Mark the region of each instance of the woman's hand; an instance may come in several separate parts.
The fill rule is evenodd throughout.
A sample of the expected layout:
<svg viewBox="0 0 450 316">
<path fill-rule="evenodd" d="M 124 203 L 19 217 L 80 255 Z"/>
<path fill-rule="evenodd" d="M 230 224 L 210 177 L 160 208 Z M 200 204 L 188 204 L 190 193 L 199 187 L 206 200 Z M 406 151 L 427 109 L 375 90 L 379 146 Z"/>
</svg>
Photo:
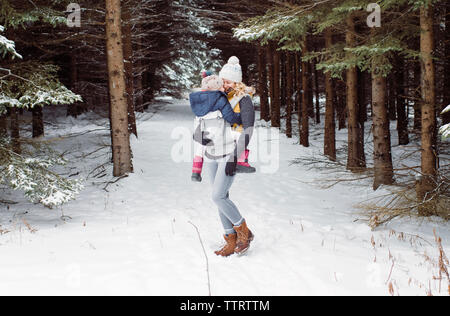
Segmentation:
<svg viewBox="0 0 450 316">
<path fill-rule="evenodd" d="M 202 145 L 205 146 L 214 146 L 214 144 L 212 140 L 208 138 L 209 132 L 202 132 Z"/>
<path fill-rule="evenodd" d="M 227 176 L 234 176 L 236 175 L 237 165 L 237 157 L 233 156 L 229 160 L 226 165 L 225 172 Z"/>
<path fill-rule="evenodd" d="M 214 146 L 214 144 L 212 140 L 208 138 L 209 132 L 202 132 L 200 126 L 198 126 L 198 127 L 194 133 L 193 137 L 194 141 L 203 145 L 204 146 Z"/>
</svg>

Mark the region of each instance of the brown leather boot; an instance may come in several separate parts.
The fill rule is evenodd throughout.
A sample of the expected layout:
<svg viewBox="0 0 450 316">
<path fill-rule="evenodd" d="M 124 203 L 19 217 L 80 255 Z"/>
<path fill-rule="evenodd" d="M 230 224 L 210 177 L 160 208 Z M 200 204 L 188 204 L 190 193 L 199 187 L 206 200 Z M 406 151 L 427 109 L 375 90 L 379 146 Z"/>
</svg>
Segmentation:
<svg viewBox="0 0 450 316">
<path fill-rule="evenodd" d="M 254 237 L 253 233 L 249 230 L 245 221 L 239 226 L 234 228 L 237 233 L 237 240 L 236 247 L 234 250 L 234 252 L 240 255 L 243 254 L 249 249 L 251 241 L 253 241 Z"/>
<path fill-rule="evenodd" d="M 220 250 L 215 252 L 216 255 L 220 256 L 227 257 L 233 254 L 234 254 L 236 246 L 237 238 L 237 234 L 230 234 L 227 236 L 228 235 L 224 235 L 224 238 L 226 242 L 226 245 Z"/>
</svg>

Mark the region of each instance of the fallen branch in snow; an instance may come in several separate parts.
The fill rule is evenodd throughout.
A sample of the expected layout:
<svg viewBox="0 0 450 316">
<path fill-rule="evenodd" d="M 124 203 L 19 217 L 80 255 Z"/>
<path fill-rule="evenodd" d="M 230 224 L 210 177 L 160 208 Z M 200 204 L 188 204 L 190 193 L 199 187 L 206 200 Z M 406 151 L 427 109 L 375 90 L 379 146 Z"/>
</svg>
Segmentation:
<svg viewBox="0 0 450 316">
<path fill-rule="evenodd" d="M 103 145 L 101 146 L 95 150 L 89 153 L 85 154 L 84 153 L 80 156 L 75 156 L 75 158 L 80 159 L 84 159 L 104 149 L 109 149 L 112 147 L 109 145 Z"/>
<path fill-rule="evenodd" d="M 208 285 L 209 296 L 211 296 L 211 286 L 210 279 L 209 266 L 209 262 L 207 254 L 205 250 L 204 246 L 198 227 L 195 225 L 190 221 L 187 223 L 190 223 L 196 230 L 204 253 L 206 261 L 206 269 L 207 273 Z"/>
<path fill-rule="evenodd" d="M 52 139 L 38 140 L 43 143 L 48 143 L 56 141 L 63 140 L 69 138 L 77 137 L 82 136 L 86 134 L 101 131 L 109 131 L 109 129 L 101 128 L 100 129 L 96 129 L 87 131 L 80 133 L 74 133 L 57 137 L 51 138 Z"/>
<path fill-rule="evenodd" d="M 117 183 L 119 181 L 124 178 L 127 178 L 128 176 L 129 175 L 125 175 L 118 177 L 116 180 L 107 182 L 106 186 L 102 189 L 105 190 L 106 192 L 110 192 L 107 189 L 107 187 L 111 184 Z"/>
<path fill-rule="evenodd" d="M 105 172 L 106 172 L 106 170 L 105 165 L 109 165 L 110 163 L 110 161 L 108 161 L 100 165 L 95 168 L 87 175 L 87 180 L 91 175 L 91 174 L 95 173 L 99 168 L 100 170 L 101 171 L 92 176 L 95 178 L 97 178 L 97 177 Z"/>
<path fill-rule="evenodd" d="M 3 235 L 8 233 L 11 232 L 5 229 L 2 229 L 0 224 L 0 235 Z"/>
<path fill-rule="evenodd" d="M 18 202 L 6 200 L 0 199 L 0 203 L 10 205 L 18 204 Z"/>
<path fill-rule="evenodd" d="M 307 170 L 322 170 L 329 176 L 331 169 L 334 174 L 336 174 L 340 177 L 336 178 L 330 178 L 316 179 L 308 183 L 313 184 L 321 183 L 320 184 L 321 189 L 329 189 L 341 183 L 348 182 L 353 182 L 373 178 L 373 168 L 367 168 L 362 172 L 356 173 L 352 173 L 346 170 L 346 165 L 339 161 L 334 161 L 330 160 L 326 155 L 322 155 L 319 157 L 303 157 L 292 160 L 290 165 L 296 164 L 300 164 L 303 166 L 307 166 L 310 168 Z M 345 176 L 345 178 L 339 175 L 341 174 Z"/>
</svg>

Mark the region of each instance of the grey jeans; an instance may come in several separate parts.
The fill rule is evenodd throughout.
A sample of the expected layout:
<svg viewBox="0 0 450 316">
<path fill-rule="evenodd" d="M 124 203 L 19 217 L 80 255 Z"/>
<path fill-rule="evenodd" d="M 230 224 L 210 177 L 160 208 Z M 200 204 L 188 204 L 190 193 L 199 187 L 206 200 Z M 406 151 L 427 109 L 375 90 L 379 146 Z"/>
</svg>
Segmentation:
<svg viewBox="0 0 450 316">
<path fill-rule="evenodd" d="M 235 176 L 231 177 L 225 174 L 225 170 L 228 157 L 220 160 L 205 160 L 205 165 L 208 174 L 211 180 L 213 190 L 212 195 L 212 199 L 219 209 L 219 215 L 226 234 L 232 234 L 236 233 L 233 226 L 239 226 L 243 223 L 244 219 L 235 204 L 229 199 L 229 191 L 233 183 Z"/>
</svg>

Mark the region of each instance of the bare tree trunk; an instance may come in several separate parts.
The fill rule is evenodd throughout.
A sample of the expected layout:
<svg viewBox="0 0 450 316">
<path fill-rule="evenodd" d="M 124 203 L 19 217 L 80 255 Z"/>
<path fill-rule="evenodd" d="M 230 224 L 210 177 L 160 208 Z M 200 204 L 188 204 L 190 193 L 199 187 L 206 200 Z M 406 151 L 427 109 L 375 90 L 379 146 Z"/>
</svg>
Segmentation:
<svg viewBox="0 0 450 316">
<path fill-rule="evenodd" d="M 295 101 L 295 108 L 297 112 L 299 134 L 300 136 L 301 126 L 301 117 L 302 107 L 301 103 L 302 97 L 302 91 L 301 93 L 302 87 L 301 65 L 301 56 L 299 52 L 295 52 L 295 78 L 296 82 Z"/>
<path fill-rule="evenodd" d="M 143 57 L 139 56 L 133 59 L 136 65 L 137 72 L 134 78 L 135 82 L 134 102 L 135 106 L 135 111 L 138 112 L 143 113 L 144 111 L 144 97 L 143 92 L 144 94 L 143 75 L 143 69 L 142 58 Z M 142 38 L 138 38 L 138 42 L 135 46 L 135 51 L 139 51 L 143 45 L 143 41 Z"/>
<path fill-rule="evenodd" d="M 331 160 L 336 162 L 336 133 L 335 110 L 335 100 L 333 82 L 331 75 L 328 71 L 325 75 L 326 104 L 325 122 L 324 145 L 324 154 Z M 325 45 L 327 50 L 332 47 L 332 31 L 328 28 L 325 32 Z"/>
<path fill-rule="evenodd" d="M 286 56 L 287 60 L 286 66 L 287 70 L 287 90 L 286 94 L 287 103 L 286 130 L 286 134 L 288 138 L 292 138 L 292 112 L 294 104 L 293 95 L 294 88 L 293 67 L 293 57 L 292 55 L 289 51 Z"/>
<path fill-rule="evenodd" d="M 112 152 L 111 158 L 111 162 L 113 165 L 116 160 L 117 160 L 115 156 L 116 156 L 116 152 L 114 151 L 115 145 L 114 143 L 115 139 L 112 127 L 112 109 L 111 104 L 108 108 L 108 112 L 110 124 L 110 133 Z M 108 100 L 111 100 L 111 94 L 109 88 L 107 90 L 107 94 Z"/>
<path fill-rule="evenodd" d="M 142 83 L 145 90 L 143 93 L 142 97 L 143 99 L 143 111 L 147 110 L 149 107 L 149 105 L 153 98 L 151 94 L 152 93 L 147 90 L 151 87 L 151 81 L 150 79 L 151 75 L 150 70 L 147 70 L 142 73 Z"/>
<path fill-rule="evenodd" d="M 70 78 L 71 90 L 76 93 L 77 93 L 76 85 L 78 80 L 77 56 L 77 51 L 73 51 L 71 54 L 70 71 Z M 76 118 L 81 111 L 80 108 L 80 103 L 75 103 L 67 106 L 67 116 L 71 116 Z"/>
<path fill-rule="evenodd" d="M 261 109 L 260 110 L 261 120 L 268 121 L 270 116 L 270 112 L 268 101 L 267 71 L 265 53 L 266 48 L 263 46 L 259 46 L 258 51 L 258 83 L 260 99 L 260 105 Z"/>
<path fill-rule="evenodd" d="M 1 116 L 0 114 L 0 137 L 5 137 L 7 134 L 7 116 L 6 114 L 2 114 Z"/>
<path fill-rule="evenodd" d="M 344 84 L 340 81 L 337 81 L 335 85 L 336 87 L 337 112 L 338 122 L 339 123 L 338 128 L 339 130 L 347 128 L 346 127 L 347 113 L 346 96 Z"/>
<path fill-rule="evenodd" d="M 434 210 L 434 201 L 427 202 L 434 196 L 432 192 L 436 186 L 435 180 L 437 168 L 436 127 L 436 113 L 435 109 L 436 105 L 435 67 L 433 57 L 434 43 L 433 20 L 433 7 L 431 4 L 427 7 L 420 8 L 420 21 L 421 29 L 420 38 L 422 81 L 421 85 L 422 89 L 422 121 L 421 152 L 422 150 L 421 167 L 422 177 L 418 184 L 418 196 L 419 202 L 424 202 L 419 208 L 419 214 L 423 216 L 428 216 L 433 214 Z"/>
<path fill-rule="evenodd" d="M 280 53 L 275 46 L 274 48 L 273 57 L 273 68 L 274 94 L 274 98 L 271 109 L 271 117 L 272 127 L 281 127 L 280 116 L 280 100 L 281 102 L 280 93 Z"/>
<path fill-rule="evenodd" d="M 156 70 L 155 66 L 151 63 L 148 70 L 143 74 L 144 78 L 144 86 L 146 90 L 146 92 L 143 97 L 144 101 L 144 110 L 148 110 L 149 106 L 154 99 L 155 93 L 155 82 L 154 84 L 156 74 Z"/>
<path fill-rule="evenodd" d="M 396 73 L 397 93 L 396 91 L 397 99 L 397 129 L 398 133 L 399 145 L 406 145 L 409 143 L 408 126 L 408 117 L 406 111 L 406 101 L 403 95 L 407 95 L 407 88 L 405 85 L 405 76 L 407 73 L 404 66 L 404 60 L 399 56 L 397 56 L 396 69 Z"/>
<path fill-rule="evenodd" d="M 444 68 L 445 66 L 444 75 L 444 91 L 443 102 L 442 106 L 441 111 L 445 109 L 446 106 L 450 105 L 450 14 L 449 5 L 444 9 L 446 10 L 445 19 L 445 55 Z M 442 115 L 443 124 L 450 124 L 450 111 Z"/>
<path fill-rule="evenodd" d="M 309 68 L 307 62 L 302 62 L 302 99 L 301 103 L 302 107 L 301 114 L 301 123 L 300 144 L 305 147 L 309 147 L 309 107 L 308 88 L 309 78 L 308 73 Z M 307 37 L 305 36 L 303 40 L 302 49 L 302 54 L 308 54 L 308 48 Z"/>
<path fill-rule="evenodd" d="M 16 153 L 20 154 L 21 152 L 20 134 L 19 115 L 19 110 L 15 107 L 11 107 L 10 110 L 10 124 L 11 136 L 13 151 Z"/>
<path fill-rule="evenodd" d="M 106 29 L 108 68 L 111 115 L 111 123 L 114 164 L 113 176 L 117 177 L 122 176 L 133 171 L 131 159 L 132 158 L 128 128 L 128 108 L 126 94 L 125 74 L 121 24 L 121 11 L 120 0 L 106 0 Z"/>
<path fill-rule="evenodd" d="M 138 136 L 137 131 L 135 111 L 134 100 L 134 87 L 133 64 L 133 56 L 132 35 L 132 31 L 130 6 L 133 4 L 129 1 L 125 3 L 123 12 L 122 17 L 123 23 L 122 27 L 123 33 L 123 42 L 124 64 L 125 69 L 126 89 L 127 96 L 128 116 L 128 127 L 130 134 L 134 134 L 136 137 Z"/>
<path fill-rule="evenodd" d="M 367 100 L 368 100 L 366 88 L 367 86 L 367 74 L 368 73 L 360 71 L 358 75 L 359 75 L 359 84 L 358 101 L 360 106 L 359 111 L 360 121 L 362 128 L 363 130 L 364 128 L 364 123 L 368 121 Z"/>
<path fill-rule="evenodd" d="M 348 154 L 347 169 L 354 171 L 361 171 L 364 165 L 360 159 L 361 155 L 360 149 L 361 149 L 361 138 L 359 119 L 358 93 L 357 84 L 357 70 L 355 66 L 347 70 L 346 80 L 347 88 L 347 97 L 348 119 Z M 354 17 L 350 15 L 347 19 L 347 24 L 346 41 L 347 47 L 353 47 L 356 45 L 355 26 Z"/>
<path fill-rule="evenodd" d="M 318 72 L 314 63 L 313 66 L 314 71 L 315 89 L 315 102 L 316 112 L 315 110 L 316 118 L 316 124 L 320 124 L 321 120 L 320 113 L 320 98 L 319 83 Z"/>
<path fill-rule="evenodd" d="M 274 106 L 274 99 L 275 101 L 274 92 L 274 88 L 275 86 L 274 81 L 273 58 L 273 45 L 271 42 L 267 47 L 267 54 L 266 56 L 268 68 L 269 87 L 270 105 L 270 111 L 268 114 L 269 121 L 271 118 L 272 109 Z"/>
<path fill-rule="evenodd" d="M 314 93 L 313 89 L 314 83 L 312 79 L 313 79 L 313 75 L 312 62 L 308 62 L 307 65 L 307 75 L 309 79 L 309 84 L 307 85 L 308 91 L 307 89 L 308 109 L 308 114 L 311 119 L 315 119 L 315 115 L 314 102 L 313 97 L 314 99 Z M 308 39 L 307 40 L 307 44 L 309 44 Z M 309 48 L 310 47 L 306 48 L 309 49 Z"/>
<path fill-rule="evenodd" d="M 142 65 L 140 61 L 138 63 L 138 68 L 140 72 L 137 76 L 136 81 L 136 86 L 135 84 L 136 89 L 135 98 L 135 102 L 136 108 L 135 106 L 136 111 L 142 113 L 144 112 L 144 108 L 143 106 L 144 102 L 143 95 L 143 77 L 141 72 L 142 70 Z"/>
<path fill-rule="evenodd" d="M 380 74 L 372 73 L 372 93 L 373 115 L 373 126 L 374 148 L 374 180 L 373 187 L 375 191 L 380 185 L 384 184 L 388 185 L 393 183 L 393 168 L 391 154 L 390 131 L 390 125 L 386 102 L 386 78 Z"/>
<path fill-rule="evenodd" d="M 243 82 L 249 82 L 249 70 L 248 72 L 249 65 L 247 61 L 242 60 L 240 61 L 243 75 Z"/>
<path fill-rule="evenodd" d="M 388 78 L 388 113 L 389 119 L 394 122 L 397 118 L 396 107 L 396 85 L 395 78 L 393 73 L 391 73 Z"/>
<path fill-rule="evenodd" d="M 31 110 L 32 112 L 32 137 L 35 138 L 39 137 L 44 135 L 44 129 L 43 114 L 43 110 L 41 106 L 36 106 Z"/>
<path fill-rule="evenodd" d="M 358 145 L 358 159 L 360 162 L 361 167 L 366 167 L 365 146 L 364 134 L 365 132 L 365 123 L 366 113 L 364 108 L 366 108 L 365 101 L 366 97 L 365 88 L 365 75 L 363 71 L 357 70 L 358 90 L 358 122 L 359 126 Z"/>
<path fill-rule="evenodd" d="M 422 102 L 420 93 L 421 81 L 421 75 L 420 64 L 416 63 L 414 65 L 414 91 L 413 95 L 414 99 L 414 130 L 418 133 L 421 129 L 421 110 Z"/>
<path fill-rule="evenodd" d="M 283 52 L 280 52 L 280 60 L 281 64 L 280 69 L 280 109 L 286 106 L 286 66 L 287 60 L 285 51 L 281 51 Z"/>
</svg>

